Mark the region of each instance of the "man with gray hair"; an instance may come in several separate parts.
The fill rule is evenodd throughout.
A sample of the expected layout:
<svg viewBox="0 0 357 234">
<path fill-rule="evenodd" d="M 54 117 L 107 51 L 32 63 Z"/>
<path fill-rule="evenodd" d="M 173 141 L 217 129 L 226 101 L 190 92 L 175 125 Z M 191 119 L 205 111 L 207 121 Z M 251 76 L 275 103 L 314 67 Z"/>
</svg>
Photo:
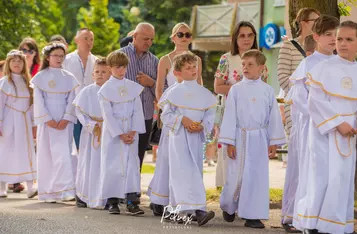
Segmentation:
<svg viewBox="0 0 357 234">
<path fill-rule="evenodd" d="M 154 26 L 149 23 L 144 22 L 138 24 L 133 34 L 133 42 L 119 50 L 123 52 L 129 57 L 129 63 L 127 69 L 126 78 L 140 84 L 144 87 L 141 97 L 145 119 L 146 133 L 142 134 L 139 134 L 139 148 L 140 170 L 142 167 L 144 156 L 148 145 L 150 133 L 152 126 L 154 111 L 155 92 L 158 62 L 159 62 L 158 58 L 152 54 L 149 50 L 153 43 L 155 32 Z"/>
</svg>

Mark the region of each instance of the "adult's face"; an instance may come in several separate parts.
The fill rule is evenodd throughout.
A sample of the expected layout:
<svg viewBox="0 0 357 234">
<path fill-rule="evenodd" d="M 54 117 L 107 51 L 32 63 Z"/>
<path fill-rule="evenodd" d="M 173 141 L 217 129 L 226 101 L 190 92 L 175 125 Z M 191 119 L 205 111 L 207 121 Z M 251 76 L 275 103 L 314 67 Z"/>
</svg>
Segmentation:
<svg viewBox="0 0 357 234">
<path fill-rule="evenodd" d="M 315 22 L 319 17 L 319 15 L 314 12 L 312 12 L 311 14 L 310 12 L 308 19 L 305 20 L 301 22 L 302 29 L 302 33 L 306 35 L 307 34 L 311 34 L 312 32 L 312 28 Z"/>
<path fill-rule="evenodd" d="M 147 52 L 150 48 L 152 46 L 155 35 L 155 30 L 150 27 L 142 27 L 141 29 L 134 33 L 133 38 L 133 43 L 138 53 L 142 53 Z"/>
<path fill-rule="evenodd" d="M 239 32 L 237 38 L 238 51 L 243 52 L 250 50 L 253 46 L 255 35 L 253 31 L 250 27 L 242 26 L 244 27 L 240 27 Z"/>
<path fill-rule="evenodd" d="M 77 45 L 78 50 L 85 51 L 91 51 L 93 47 L 94 41 L 94 36 L 93 32 L 85 30 L 84 30 L 80 32 L 75 40 L 75 41 Z"/>
</svg>

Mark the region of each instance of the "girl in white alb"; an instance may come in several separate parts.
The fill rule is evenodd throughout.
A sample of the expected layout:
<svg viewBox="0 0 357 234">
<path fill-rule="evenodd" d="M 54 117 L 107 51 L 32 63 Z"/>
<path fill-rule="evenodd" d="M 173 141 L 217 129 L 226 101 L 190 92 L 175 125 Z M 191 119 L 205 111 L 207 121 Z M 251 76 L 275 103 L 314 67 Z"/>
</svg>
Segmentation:
<svg viewBox="0 0 357 234">
<path fill-rule="evenodd" d="M 74 200 L 75 195 L 74 176 L 73 172 L 71 154 L 71 146 L 73 135 L 73 125 L 77 120 L 72 103 L 75 97 L 75 89 L 78 85 L 78 83 L 72 74 L 66 71 L 61 68 L 65 55 L 65 45 L 58 43 L 51 43 L 43 49 L 44 58 L 42 67 L 40 72 L 32 79 L 31 83 L 34 90 L 34 122 L 38 127 L 37 134 L 38 179 L 39 200 L 43 200 L 49 202 Z"/>
<path fill-rule="evenodd" d="M 21 51 L 13 50 L 8 53 L 5 65 L 4 77 L 0 79 L 0 197 L 7 197 L 7 188 L 6 183 L 12 184 L 26 181 L 28 189 L 28 198 L 32 198 L 37 195 L 37 191 L 33 186 L 33 181 L 36 180 L 36 163 L 32 127 L 32 101 L 33 103 L 32 93 L 29 87 L 30 75 L 27 67 L 25 55 Z"/>
</svg>

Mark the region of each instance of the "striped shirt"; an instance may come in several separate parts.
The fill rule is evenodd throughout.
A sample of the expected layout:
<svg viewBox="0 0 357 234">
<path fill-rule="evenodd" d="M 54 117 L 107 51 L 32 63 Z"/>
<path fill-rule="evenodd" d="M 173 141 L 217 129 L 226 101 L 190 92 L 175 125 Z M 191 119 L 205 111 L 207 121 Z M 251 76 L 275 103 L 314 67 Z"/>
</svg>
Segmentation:
<svg viewBox="0 0 357 234">
<path fill-rule="evenodd" d="M 284 91 L 286 96 L 288 93 L 291 86 L 291 83 L 289 79 L 292 74 L 303 59 L 304 57 L 294 45 L 290 42 L 284 42 L 279 52 L 277 68 L 278 81 L 280 86 Z M 290 105 L 286 104 L 284 106 L 284 113 L 286 121 L 285 126 L 285 130 L 288 138 L 289 138 L 292 125 L 292 122 L 290 110 Z"/>
<path fill-rule="evenodd" d="M 145 87 L 141 94 L 141 98 L 145 120 L 152 119 L 154 114 L 154 107 L 155 93 L 157 73 L 158 62 L 159 62 L 158 58 L 150 52 L 146 52 L 142 57 L 137 57 L 136 50 L 132 43 L 129 43 L 129 45 L 120 49 L 119 51 L 124 52 L 129 58 L 129 63 L 127 69 L 126 75 L 125 77 L 130 80 L 139 83 L 136 78 L 137 74 L 140 72 L 142 72 L 150 77 L 155 80 L 155 85 L 152 87 Z"/>
</svg>

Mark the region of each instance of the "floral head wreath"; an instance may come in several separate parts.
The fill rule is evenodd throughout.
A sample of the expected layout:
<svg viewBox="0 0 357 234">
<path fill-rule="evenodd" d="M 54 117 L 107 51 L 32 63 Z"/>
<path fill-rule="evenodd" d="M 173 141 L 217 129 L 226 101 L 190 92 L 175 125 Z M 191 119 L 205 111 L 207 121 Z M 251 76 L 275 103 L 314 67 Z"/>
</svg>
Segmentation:
<svg viewBox="0 0 357 234">
<path fill-rule="evenodd" d="M 22 51 L 18 50 L 11 50 L 7 55 L 7 59 L 9 57 L 16 56 L 25 57 L 25 55 Z"/>
<path fill-rule="evenodd" d="M 42 53 L 43 55 L 47 52 L 54 48 L 56 48 L 60 47 L 64 49 L 65 50 L 66 50 L 66 46 L 62 43 L 53 43 L 51 44 L 46 46 L 42 49 Z"/>
</svg>

